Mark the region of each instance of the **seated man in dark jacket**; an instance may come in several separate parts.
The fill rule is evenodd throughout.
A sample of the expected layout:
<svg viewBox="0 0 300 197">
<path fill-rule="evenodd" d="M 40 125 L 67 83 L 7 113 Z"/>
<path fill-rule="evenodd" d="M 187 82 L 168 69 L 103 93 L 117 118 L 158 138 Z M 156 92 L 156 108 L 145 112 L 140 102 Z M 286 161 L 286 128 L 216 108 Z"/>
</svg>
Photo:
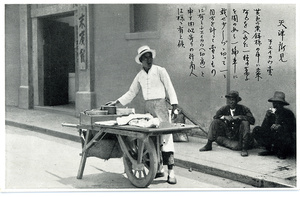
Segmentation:
<svg viewBox="0 0 300 197">
<path fill-rule="evenodd" d="M 267 110 L 265 117 L 261 126 L 258 126 L 253 129 L 253 136 L 259 145 L 265 147 L 266 151 L 265 151 L 259 153 L 260 156 L 273 155 L 277 155 L 277 157 L 281 159 L 285 159 L 289 154 L 295 153 L 296 141 L 296 122 L 294 114 L 291 110 L 284 108 L 285 105 L 289 105 L 289 103 L 285 101 L 285 94 L 282 92 L 276 91 L 273 97 L 267 101 L 272 102 L 273 106 L 274 107 Z"/>
<path fill-rule="evenodd" d="M 208 140 L 206 145 L 198 151 L 207 151 L 212 150 L 212 142 L 215 141 L 219 144 L 231 149 L 236 150 L 241 150 L 241 156 L 248 156 L 248 151 L 250 140 L 250 123 L 252 126 L 255 122 L 255 118 L 249 108 L 243 105 L 237 103 L 242 100 L 237 91 L 231 91 L 225 96 L 227 99 L 227 105 L 222 107 L 218 110 L 213 118 L 214 119 L 211 124 L 208 133 Z"/>
</svg>

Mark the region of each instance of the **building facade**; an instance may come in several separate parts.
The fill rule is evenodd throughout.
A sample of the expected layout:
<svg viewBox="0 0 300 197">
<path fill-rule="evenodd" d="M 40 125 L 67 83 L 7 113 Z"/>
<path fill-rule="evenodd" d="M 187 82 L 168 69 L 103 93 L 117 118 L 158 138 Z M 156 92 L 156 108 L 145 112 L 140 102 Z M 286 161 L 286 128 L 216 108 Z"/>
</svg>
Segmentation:
<svg viewBox="0 0 300 197">
<path fill-rule="evenodd" d="M 277 90 L 285 92 L 286 100 L 290 103 L 289 108 L 296 112 L 296 32 L 295 5 L 287 4 L 277 4 L 271 5 L 259 4 L 102 4 L 33 4 L 6 4 L 5 9 L 5 104 L 27 109 L 33 109 L 39 106 L 52 106 L 73 104 L 76 115 L 87 109 L 97 108 L 111 100 L 115 100 L 127 91 L 134 77 L 141 68 L 134 60 L 139 46 L 148 45 L 158 53 L 153 63 L 167 68 L 177 93 L 180 106 L 199 122 L 206 131 L 212 118 L 218 108 L 226 103 L 225 94 L 230 90 L 238 90 L 242 99 L 241 103 L 249 107 L 257 120 L 256 125 L 260 125 L 266 110 L 271 106 L 267 101 Z M 143 113 L 143 99 L 140 93 L 128 107 L 134 107 L 137 112 Z"/>
</svg>

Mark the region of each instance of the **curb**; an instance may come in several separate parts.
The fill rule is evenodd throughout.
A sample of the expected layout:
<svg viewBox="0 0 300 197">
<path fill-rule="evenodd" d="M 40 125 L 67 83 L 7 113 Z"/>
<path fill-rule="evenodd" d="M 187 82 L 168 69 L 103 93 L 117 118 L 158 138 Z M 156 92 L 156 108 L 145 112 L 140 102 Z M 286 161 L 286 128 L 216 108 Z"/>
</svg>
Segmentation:
<svg viewBox="0 0 300 197">
<path fill-rule="evenodd" d="M 78 137 L 74 135 L 64 133 L 49 129 L 47 129 L 40 127 L 30 125 L 21 123 L 18 123 L 13 121 L 5 120 L 5 124 L 11 126 L 12 126 L 29 130 L 41 133 L 55 137 L 61 138 L 63 139 L 70 140 L 76 142 L 81 142 L 79 136 Z"/>
<path fill-rule="evenodd" d="M 267 180 L 263 178 L 257 177 L 253 177 L 236 173 L 224 170 L 218 168 L 214 168 L 209 166 L 196 163 L 187 161 L 181 159 L 175 158 L 175 162 L 177 166 L 184 168 L 189 169 L 189 171 L 196 171 L 216 176 L 236 181 L 250 185 L 251 185 L 258 188 L 294 188 L 294 186 L 286 184 L 283 184 L 275 181 L 269 180 Z"/>
<path fill-rule="evenodd" d="M 241 182 L 259 188 L 294 188 L 294 186 L 286 184 L 284 184 L 271 180 L 267 180 L 263 178 L 259 177 L 253 177 L 232 172 L 196 163 L 187 161 L 182 159 L 175 158 L 176 165 L 183 168 L 188 169 L 192 172 L 192 170 L 228 179 Z M 7 125 L 25 129 L 41 133 L 55 137 L 58 137 L 63 139 L 70 140 L 76 142 L 81 142 L 79 136 L 78 137 L 74 135 L 64 133 L 53 130 L 47 129 L 41 127 L 29 125 L 28 124 L 18 123 L 13 121 L 5 120 L 5 124 Z"/>
</svg>

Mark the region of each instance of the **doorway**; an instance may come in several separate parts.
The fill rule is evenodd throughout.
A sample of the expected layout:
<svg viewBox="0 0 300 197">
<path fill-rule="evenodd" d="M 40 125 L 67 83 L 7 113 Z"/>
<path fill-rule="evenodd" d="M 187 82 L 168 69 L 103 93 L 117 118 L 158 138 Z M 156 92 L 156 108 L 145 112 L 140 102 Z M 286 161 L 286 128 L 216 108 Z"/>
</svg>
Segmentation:
<svg viewBox="0 0 300 197">
<path fill-rule="evenodd" d="M 74 50 L 75 38 L 74 25 L 70 24 L 74 20 L 74 16 L 68 16 L 64 17 L 55 17 L 44 19 L 42 19 L 42 23 L 43 47 L 42 45 L 43 53 L 42 63 L 43 65 L 43 91 L 41 92 L 43 99 L 43 106 L 57 106 L 60 108 L 64 106 L 69 109 L 71 105 L 75 109 L 75 79 L 75 48 Z"/>
</svg>

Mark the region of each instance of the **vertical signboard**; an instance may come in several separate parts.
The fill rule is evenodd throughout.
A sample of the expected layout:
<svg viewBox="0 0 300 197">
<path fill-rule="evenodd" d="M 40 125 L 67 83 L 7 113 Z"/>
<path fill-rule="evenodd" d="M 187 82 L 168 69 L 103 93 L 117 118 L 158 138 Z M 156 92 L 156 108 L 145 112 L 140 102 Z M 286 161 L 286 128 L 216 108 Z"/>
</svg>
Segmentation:
<svg viewBox="0 0 300 197">
<path fill-rule="evenodd" d="M 87 26 L 87 15 L 86 6 L 80 6 L 78 7 L 77 22 L 77 30 L 78 28 L 77 34 L 78 50 L 77 52 L 79 69 L 82 70 L 88 69 L 87 68 Z"/>
</svg>

